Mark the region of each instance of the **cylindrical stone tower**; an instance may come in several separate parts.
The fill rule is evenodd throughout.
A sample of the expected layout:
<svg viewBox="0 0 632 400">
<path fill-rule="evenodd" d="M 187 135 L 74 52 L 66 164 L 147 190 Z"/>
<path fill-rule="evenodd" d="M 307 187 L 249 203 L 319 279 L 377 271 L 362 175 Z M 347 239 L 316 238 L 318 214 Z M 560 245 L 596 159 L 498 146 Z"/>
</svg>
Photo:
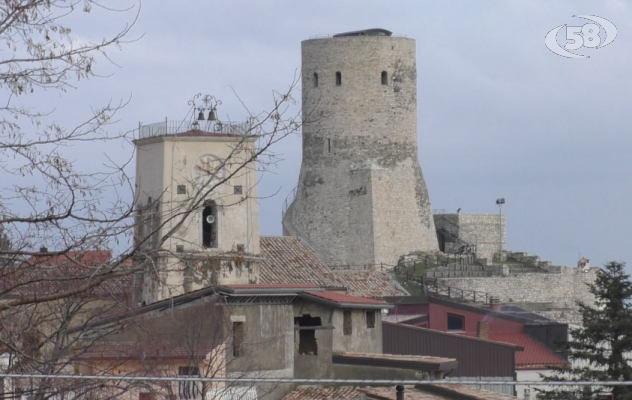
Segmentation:
<svg viewBox="0 0 632 400">
<path fill-rule="evenodd" d="M 329 265 L 348 264 L 360 267 L 367 264 L 395 264 L 400 256 L 415 251 L 436 251 L 438 245 L 428 194 L 417 155 L 416 90 L 416 64 L 415 43 L 413 39 L 391 36 L 391 32 L 381 28 L 341 34 L 326 38 L 311 39 L 302 42 L 303 157 L 296 197 L 283 216 L 284 234 L 299 236 L 312 246 Z"/>
</svg>

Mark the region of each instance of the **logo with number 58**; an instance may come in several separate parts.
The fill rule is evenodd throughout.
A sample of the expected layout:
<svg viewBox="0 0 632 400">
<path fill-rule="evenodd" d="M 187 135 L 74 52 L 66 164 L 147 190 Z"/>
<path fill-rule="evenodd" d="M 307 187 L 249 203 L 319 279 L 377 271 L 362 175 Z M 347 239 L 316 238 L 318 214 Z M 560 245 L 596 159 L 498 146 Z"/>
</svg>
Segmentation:
<svg viewBox="0 0 632 400">
<path fill-rule="evenodd" d="M 545 37 L 545 44 L 549 50 L 558 55 L 570 58 L 590 58 L 587 56 L 573 53 L 569 51 L 579 50 L 581 47 L 599 49 L 611 43 L 615 39 L 617 32 L 615 25 L 603 18 L 595 16 L 581 15 L 576 15 L 575 17 L 587 19 L 593 21 L 582 26 L 572 26 L 562 25 L 550 31 Z M 565 27 L 565 36 L 567 41 L 562 48 L 557 41 L 557 34 Z"/>
</svg>

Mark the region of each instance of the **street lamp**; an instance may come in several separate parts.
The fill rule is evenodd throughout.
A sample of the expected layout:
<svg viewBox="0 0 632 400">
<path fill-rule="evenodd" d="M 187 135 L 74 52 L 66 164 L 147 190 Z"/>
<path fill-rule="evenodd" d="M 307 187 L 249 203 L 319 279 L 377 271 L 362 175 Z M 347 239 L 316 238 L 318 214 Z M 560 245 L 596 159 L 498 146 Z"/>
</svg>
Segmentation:
<svg viewBox="0 0 632 400">
<path fill-rule="evenodd" d="M 496 205 L 498 205 L 499 209 L 499 252 L 502 252 L 502 207 L 505 203 L 505 198 L 498 198 L 496 201 Z"/>
</svg>

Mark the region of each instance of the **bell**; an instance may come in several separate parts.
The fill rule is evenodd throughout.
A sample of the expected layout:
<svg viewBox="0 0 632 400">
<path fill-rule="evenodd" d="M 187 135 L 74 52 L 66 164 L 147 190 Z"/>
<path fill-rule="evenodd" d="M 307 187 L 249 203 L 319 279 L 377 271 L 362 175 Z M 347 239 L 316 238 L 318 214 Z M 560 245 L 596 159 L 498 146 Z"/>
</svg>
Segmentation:
<svg viewBox="0 0 632 400">
<path fill-rule="evenodd" d="M 200 110 L 199 113 L 198 117 L 198 121 L 203 121 L 205 120 L 204 115 L 202 110 Z"/>
<path fill-rule="evenodd" d="M 215 114 L 215 109 L 211 109 L 209 112 L 208 119 L 208 121 L 213 121 L 217 120 L 216 113 Z"/>
</svg>

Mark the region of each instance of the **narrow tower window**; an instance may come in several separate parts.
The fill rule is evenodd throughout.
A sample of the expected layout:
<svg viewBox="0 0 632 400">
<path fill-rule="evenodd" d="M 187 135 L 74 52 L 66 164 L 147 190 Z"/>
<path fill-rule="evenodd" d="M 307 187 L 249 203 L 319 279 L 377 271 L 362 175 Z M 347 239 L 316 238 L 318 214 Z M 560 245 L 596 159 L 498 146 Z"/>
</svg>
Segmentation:
<svg viewBox="0 0 632 400">
<path fill-rule="evenodd" d="M 209 202 L 206 206 L 203 211 L 202 216 L 202 242 L 204 248 L 217 248 L 217 207 L 214 202 Z"/>
<path fill-rule="evenodd" d="M 381 76 L 381 84 L 384 85 L 388 85 L 388 73 L 386 71 L 382 71 Z"/>
<path fill-rule="evenodd" d="M 328 152 L 331 153 L 331 139 L 329 138 L 327 139 L 328 143 Z"/>
<path fill-rule="evenodd" d="M 341 73 L 342 72 L 336 72 L 336 86 L 340 86 L 342 82 Z"/>
<path fill-rule="evenodd" d="M 318 75 L 319 74 L 315 73 L 313 75 L 313 85 L 314 87 L 318 87 Z"/>
</svg>

